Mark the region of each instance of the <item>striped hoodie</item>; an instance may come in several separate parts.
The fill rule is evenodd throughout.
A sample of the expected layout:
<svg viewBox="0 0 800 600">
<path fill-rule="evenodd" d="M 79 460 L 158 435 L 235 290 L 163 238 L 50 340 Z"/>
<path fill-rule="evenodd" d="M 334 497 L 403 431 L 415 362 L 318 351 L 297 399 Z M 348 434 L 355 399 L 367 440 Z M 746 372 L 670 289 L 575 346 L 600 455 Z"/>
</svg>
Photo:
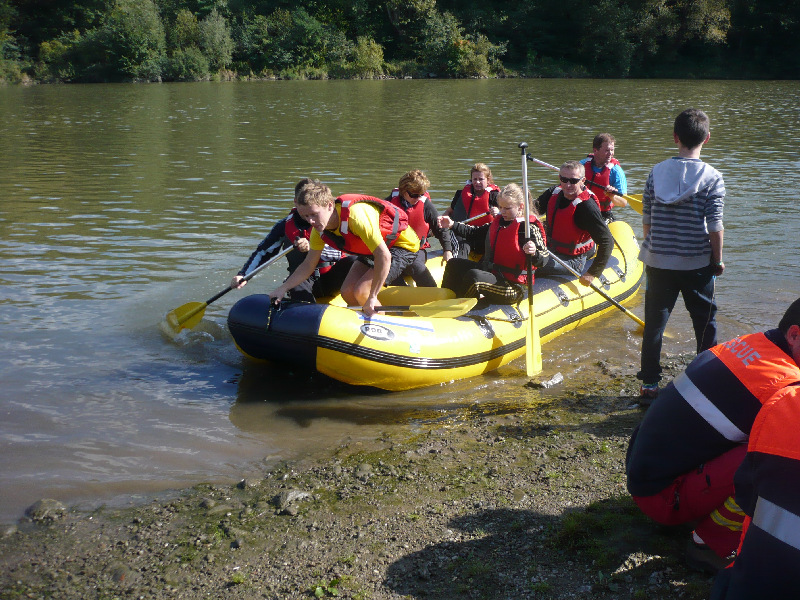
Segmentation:
<svg viewBox="0 0 800 600">
<path fill-rule="evenodd" d="M 644 264 L 656 268 L 674 270 L 692 270 L 708 266 L 712 255 L 708 232 L 723 231 L 722 219 L 725 191 L 724 183 L 721 173 L 700 159 L 674 157 L 657 164 L 651 171 L 646 182 L 643 197 L 643 224 L 651 227 L 649 232 L 641 247 L 639 258 Z"/>
</svg>

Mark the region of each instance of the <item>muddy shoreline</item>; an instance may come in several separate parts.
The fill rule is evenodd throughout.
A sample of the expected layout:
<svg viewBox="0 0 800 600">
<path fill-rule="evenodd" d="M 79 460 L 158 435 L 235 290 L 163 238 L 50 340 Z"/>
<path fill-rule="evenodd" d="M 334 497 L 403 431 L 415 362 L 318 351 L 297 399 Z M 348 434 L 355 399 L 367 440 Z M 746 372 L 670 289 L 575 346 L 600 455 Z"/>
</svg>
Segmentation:
<svg viewBox="0 0 800 600">
<path fill-rule="evenodd" d="M 141 506 L 81 512 L 57 505 L 42 505 L 34 520 L 6 527 L 0 540 L 0 599 L 25 598 L 331 598 L 374 599 L 427 598 L 707 598 L 713 579 L 685 567 L 683 553 L 689 528 L 662 528 L 641 515 L 625 491 L 624 458 L 628 436 L 644 414 L 634 397 L 639 388 L 631 365 L 620 369 L 602 362 L 584 368 L 581 380 L 559 385 L 556 395 L 537 396 L 523 406 L 480 404 L 428 424 L 417 434 L 385 434 L 369 442 L 348 442 L 312 459 L 281 464 L 256 479 L 244 479 L 236 485 L 198 485 Z M 677 356 L 667 359 L 667 377 L 675 376 L 692 357 Z"/>
</svg>

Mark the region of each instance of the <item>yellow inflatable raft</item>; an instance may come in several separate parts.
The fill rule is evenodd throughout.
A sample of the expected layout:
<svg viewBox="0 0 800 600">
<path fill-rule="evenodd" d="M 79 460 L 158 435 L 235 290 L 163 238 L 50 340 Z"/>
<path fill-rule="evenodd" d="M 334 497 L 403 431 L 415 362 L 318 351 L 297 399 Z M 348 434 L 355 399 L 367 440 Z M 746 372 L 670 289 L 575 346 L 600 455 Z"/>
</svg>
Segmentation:
<svg viewBox="0 0 800 600">
<path fill-rule="evenodd" d="M 411 389 L 474 376 L 496 369 L 525 353 L 526 343 L 527 299 L 517 306 L 494 305 L 479 309 L 475 308 L 458 317 L 429 316 L 438 311 L 405 311 L 366 317 L 362 312 L 339 305 L 341 300 L 327 304 L 284 304 L 278 309 L 271 308 L 268 296 L 259 294 L 245 297 L 233 306 L 228 316 L 228 326 L 238 348 L 249 358 L 290 364 L 297 368 L 313 369 L 348 384 L 370 386 L 392 391 Z M 616 308 L 598 293 L 572 279 L 536 278 L 534 289 L 536 322 L 543 343 Z M 636 293 L 643 276 L 643 266 L 638 260 L 638 244 L 629 225 L 617 220 L 609 225 L 616 242 L 614 252 L 601 278 L 603 290 L 617 302 L 623 302 Z M 445 299 L 450 290 L 408 287 L 384 289 L 380 297 L 383 304 L 423 305 Z"/>
</svg>

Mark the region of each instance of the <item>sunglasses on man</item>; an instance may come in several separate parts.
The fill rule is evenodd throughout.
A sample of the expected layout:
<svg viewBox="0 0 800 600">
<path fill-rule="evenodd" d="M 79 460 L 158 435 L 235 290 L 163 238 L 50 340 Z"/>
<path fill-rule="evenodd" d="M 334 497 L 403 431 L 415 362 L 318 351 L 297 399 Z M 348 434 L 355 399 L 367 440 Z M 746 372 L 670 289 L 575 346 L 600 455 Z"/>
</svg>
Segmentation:
<svg viewBox="0 0 800 600">
<path fill-rule="evenodd" d="M 559 176 L 560 181 L 563 183 L 570 183 L 574 185 L 579 183 L 583 178 L 584 177 L 569 177 Z"/>
</svg>

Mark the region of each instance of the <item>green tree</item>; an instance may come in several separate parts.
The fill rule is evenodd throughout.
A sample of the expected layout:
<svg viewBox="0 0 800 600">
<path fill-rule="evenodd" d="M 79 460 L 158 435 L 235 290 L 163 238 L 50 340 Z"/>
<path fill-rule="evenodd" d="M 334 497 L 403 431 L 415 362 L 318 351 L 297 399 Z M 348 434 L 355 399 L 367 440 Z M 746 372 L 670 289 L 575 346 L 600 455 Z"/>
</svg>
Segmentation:
<svg viewBox="0 0 800 600">
<path fill-rule="evenodd" d="M 165 49 L 166 45 L 164 28 L 153 0 L 118 0 L 107 17 L 96 38 L 103 49 L 110 77 L 117 77 L 153 80 L 160 78 L 165 58 Z"/>
<path fill-rule="evenodd" d="M 643 41 L 642 48 L 643 54 L 654 56 L 656 61 L 663 63 L 676 63 L 682 50 L 691 44 L 707 47 L 724 43 L 730 26 L 730 11 L 725 0 L 646 0 L 640 9 L 638 18 L 639 24 L 638 33 Z"/>
<path fill-rule="evenodd" d="M 42 42 L 57 39 L 63 34 L 76 30 L 84 32 L 100 25 L 104 16 L 113 4 L 113 0 L 12 0 L 8 3 L 15 7 L 15 17 L 10 27 L 15 30 L 22 49 L 28 56 L 35 58 Z"/>
<path fill-rule="evenodd" d="M 15 37 L 12 33 L 11 29 L 11 25 L 17 13 L 7 0 L 0 0 L 0 82 L 18 82 L 22 77 L 20 66 L 20 52 Z"/>
<path fill-rule="evenodd" d="M 175 50 L 167 63 L 166 75 L 170 79 L 178 81 L 200 81 L 208 78 L 210 67 L 207 57 L 195 46 L 191 46 L 187 48 Z"/>
<path fill-rule="evenodd" d="M 175 17 L 174 23 L 170 30 L 170 43 L 173 48 L 178 49 L 185 49 L 194 46 L 199 46 L 200 42 L 200 27 L 196 15 L 186 8 L 182 8 L 178 12 Z"/>
<path fill-rule="evenodd" d="M 211 12 L 199 25 L 199 45 L 207 59 L 211 68 L 215 70 L 223 69 L 231 63 L 234 47 L 230 28 L 226 19 L 214 8 Z"/>
<path fill-rule="evenodd" d="M 354 75 L 364 78 L 371 78 L 376 76 L 380 76 L 383 72 L 384 58 L 382 46 L 376 42 L 371 38 L 364 36 L 358 36 L 353 52 L 353 62 Z"/>
<path fill-rule="evenodd" d="M 327 65 L 345 61 L 351 45 L 342 33 L 333 27 L 327 26 L 313 17 L 303 7 L 294 10 L 278 9 L 266 17 L 259 15 L 245 17 L 236 35 L 237 43 L 236 59 L 248 62 L 256 72 L 269 71 L 280 73 L 292 70 L 315 69 L 323 68 Z"/>
<path fill-rule="evenodd" d="M 584 12 L 583 27 L 584 34 L 580 38 L 580 63 L 592 66 L 592 75 L 606 77 L 626 77 L 630 73 L 637 46 L 636 41 L 636 13 L 630 6 L 611 0 L 601 0 L 590 4 Z"/>
<path fill-rule="evenodd" d="M 800 36 L 800 4 L 795 0 L 732 0 L 732 26 L 728 36 L 728 40 L 733 59 L 739 68 L 750 67 L 748 72 L 756 76 L 790 79 L 800 79 L 800 56 L 796 50 L 795 43 Z"/>
<path fill-rule="evenodd" d="M 496 60 L 505 50 L 503 46 L 492 44 L 484 34 L 472 34 L 466 35 L 457 18 L 449 12 L 441 13 L 434 11 L 427 15 L 423 22 L 424 38 L 414 47 L 420 49 L 417 56 L 426 68 L 434 73 L 459 77 L 486 76 L 493 71 Z"/>
<path fill-rule="evenodd" d="M 37 69 L 37 76 L 56 81 L 73 81 L 78 74 L 74 60 L 84 41 L 79 31 L 74 30 L 63 34 L 53 40 L 42 42 L 39 51 L 40 65 Z"/>
</svg>

